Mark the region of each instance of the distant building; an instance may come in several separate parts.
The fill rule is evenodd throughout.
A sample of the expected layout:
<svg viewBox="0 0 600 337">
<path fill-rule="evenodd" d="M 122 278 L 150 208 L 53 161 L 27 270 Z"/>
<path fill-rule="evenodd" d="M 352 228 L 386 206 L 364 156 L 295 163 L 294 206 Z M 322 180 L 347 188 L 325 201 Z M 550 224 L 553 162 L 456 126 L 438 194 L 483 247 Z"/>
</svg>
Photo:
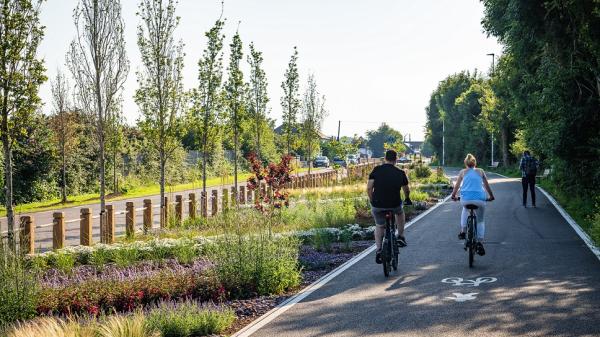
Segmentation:
<svg viewBox="0 0 600 337">
<path fill-rule="evenodd" d="M 403 143 L 407 146 L 407 150 L 406 153 L 409 154 L 416 153 L 420 153 L 422 149 L 424 142 L 422 141 L 407 141 Z"/>
<path fill-rule="evenodd" d="M 321 141 L 327 141 L 333 139 L 333 136 L 327 136 L 320 131 L 318 131 L 319 137 Z M 279 135 L 283 135 L 284 133 L 284 128 L 282 124 L 274 129 L 274 132 Z M 297 134 L 299 134 L 300 133 L 298 129 L 294 127 L 293 132 Z"/>
</svg>

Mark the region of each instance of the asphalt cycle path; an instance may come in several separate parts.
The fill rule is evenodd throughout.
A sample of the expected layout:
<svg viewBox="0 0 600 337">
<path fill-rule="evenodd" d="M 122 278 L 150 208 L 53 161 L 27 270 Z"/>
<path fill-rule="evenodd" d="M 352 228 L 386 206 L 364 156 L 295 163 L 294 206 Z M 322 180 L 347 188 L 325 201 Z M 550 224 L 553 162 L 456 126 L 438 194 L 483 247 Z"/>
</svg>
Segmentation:
<svg viewBox="0 0 600 337">
<path fill-rule="evenodd" d="M 457 239 L 460 204 L 449 200 L 407 229 L 408 247 L 401 249 L 399 270 L 384 278 L 381 265 L 375 264 L 373 252 L 312 293 L 256 331 L 252 336 L 468 336 L 600 336 L 600 262 L 550 202 L 538 192 L 538 208 L 522 208 L 521 203 L 521 185 L 518 179 L 506 179 L 490 173 L 489 178 L 497 200 L 488 204 L 486 210 L 486 256 L 476 256 L 474 268 L 468 268 L 468 255 L 463 249 L 463 242 Z"/>
<path fill-rule="evenodd" d="M 65 235 L 65 246 L 71 246 L 78 245 L 80 241 L 80 210 L 83 208 L 90 208 L 92 216 L 98 216 L 100 212 L 100 201 L 88 204 L 47 211 L 16 213 L 17 228 L 19 225 L 19 217 L 25 215 L 30 215 L 34 217 L 35 225 L 37 226 L 49 224 L 53 223 L 53 212 L 64 212 L 66 224 Z M 153 194 L 155 195 L 143 196 L 120 200 L 107 200 L 106 204 L 112 204 L 116 212 L 115 219 L 115 232 L 117 236 L 125 235 L 125 229 L 126 215 L 123 213 L 126 209 L 126 202 L 133 202 L 136 209 L 143 208 L 143 199 L 150 199 L 153 206 L 160 205 L 160 194 Z M 35 242 L 36 252 L 45 251 L 52 249 L 52 240 L 53 230 L 52 226 L 46 226 L 42 228 L 36 228 L 35 237 Z M 175 195 L 182 195 L 186 201 L 189 193 L 196 193 L 197 208 L 200 212 L 200 193 L 202 190 L 201 183 L 197 188 L 176 192 L 170 192 L 167 186 L 165 196 L 168 197 L 170 202 L 175 202 Z M 92 231 L 93 242 L 97 243 L 100 239 L 100 231 L 99 218 L 92 219 L 93 226 Z M 223 189 L 230 190 L 233 184 L 227 184 L 207 187 L 207 193 L 209 197 L 213 189 L 218 190 L 220 197 Z M 153 227 L 156 228 L 160 226 L 160 208 L 153 208 Z M 143 211 L 137 209 L 135 222 L 137 230 L 142 230 L 143 215 Z M 0 231 L 3 235 L 6 230 L 6 217 L 0 217 Z M 183 209 L 185 219 L 189 216 L 188 211 L 188 203 L 185 203 Z M 241 180 L 237 186 L 246 186 L 246 180 Z M 314 172 L 320 172 L 330 170 L 328 169 L 315 169 Z M 298 173 L 299 177 L 308 173 L 307 172 Z M 209 213 L 210 211 L 210 200 L 209 202 Z"/>
</svg>

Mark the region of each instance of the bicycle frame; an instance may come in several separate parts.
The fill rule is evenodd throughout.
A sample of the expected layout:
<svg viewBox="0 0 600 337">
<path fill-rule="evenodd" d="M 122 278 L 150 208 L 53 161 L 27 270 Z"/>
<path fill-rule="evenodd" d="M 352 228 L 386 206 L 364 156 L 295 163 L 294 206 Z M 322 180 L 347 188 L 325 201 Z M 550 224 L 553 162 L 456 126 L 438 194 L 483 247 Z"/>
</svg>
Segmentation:
<svg viewBox="0 0 600 337">
<path fill-rule="evenodd" d="M 477 220 L 476 213 L 474 209 L 469 209 L 469 215 L 467 219 L 467 233 L 465 243 L 465 250 L 468 250 L 469 256 L 469 267 L 473 267 L 474 257 L 475 251 L 477 243 Z"/>
<path fill-rule="evenodd" d="M 382 241 L 382 262 L 385 277 L 388 277 L 391 269 L 397 270 L 398 262 L 398 257 L 399 251 L 398 246 L 396 242 L 396 235 L 395 235 L 397 228 L 395 221 L 395 216 L 391 210 L 387 210 L 386 213 L 386 226 L 383 240 Z"/>
</svg>

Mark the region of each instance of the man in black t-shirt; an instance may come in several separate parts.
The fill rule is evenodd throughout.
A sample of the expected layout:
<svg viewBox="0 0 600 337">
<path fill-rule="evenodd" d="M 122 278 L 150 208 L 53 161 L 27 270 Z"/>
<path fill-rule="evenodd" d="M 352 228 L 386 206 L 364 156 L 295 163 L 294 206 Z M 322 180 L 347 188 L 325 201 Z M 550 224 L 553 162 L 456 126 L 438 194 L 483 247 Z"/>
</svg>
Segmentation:
<svg viewBox="0 0 600 337">
<path fill-rule="evenodd" d="M 372 208 L 372 213 L 376 224 L 375 237 L 377 247 L 376 260 L 377 263 L 382 263 L 381 256 L 382 241 L 385 231 L 385 223 L 386 225 L 385 212 L 391 209 L 396 216 L 396 223 L 398 228 L 397 239 L 398 245 L 402 247 L 406 246 L 406 242 L 404 234 L 405 217 L 400 192 L 401 188 L 404 192 L 406 205 L 411 204 L 409 196 L 410 192 L 408 179 L 404 171 L 395 166 L 397 158 L 397 153 L 393 150 L 388 150 L 385 154 L 385 163 L 375 167 L 369 176 L 367 191 Z"/>
</svg>

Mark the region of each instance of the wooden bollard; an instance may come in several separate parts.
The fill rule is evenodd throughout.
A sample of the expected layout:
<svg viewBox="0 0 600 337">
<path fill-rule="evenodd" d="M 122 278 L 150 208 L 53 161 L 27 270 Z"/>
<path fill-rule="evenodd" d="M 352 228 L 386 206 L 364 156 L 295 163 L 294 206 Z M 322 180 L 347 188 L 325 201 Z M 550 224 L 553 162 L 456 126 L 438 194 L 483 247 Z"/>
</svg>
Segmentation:
<svg viewBox="0 0 600 337">
<path fill-rule="evenodd" d="M 238 194 L 237 190 L 235 186 L 232 186 L 231 189 L 231 206 L 233 207 L 237 207 L 239 201 L 238 198 Z"/>
<path fill-rule="evenodd" d="M 60 249 L 64 247 L 65 236 L 64 217 L 64 212 L 54 212 L 53 215 L 53 249 Z"/>
<path fill-rule="evenodd" d="M 240 186 L 239 189 L 239 204 L 243 205 L 246 204 L 246 193 L 245 186 Z"/>
<path fill-rule="evenodd" d="M 194 193 L 188 193 L 189 201 L 188 215 L 191 219 L 195 219 L 196 217 L 196 194 Z"/>
<path fill-rule="evenodd" d="M 129 238 L 133 238 L 135 235 L 135 210 L 134 203 L 132 202 L 126 202 L 126 236 Z"/>
<path fill-rule="evenodd" d="M 176 202 L 175 211 L 176 221 L 179 226 L 182 223 L 183 219 L 183 199 L 182 195 L 176 195 Z"/>
<path fill-rule="evenodd" d="M 164 197 L 164 202 L 162 206 L 161 207 L 161 214 L 160 227 L 162 228 L 166 228 L 169 218 L 169 199 L 168 197 Z"/>
<path fill-rule="evenodd" d="M 106 205 L 107 217 L 105 232 L 101 235 L 101 242 L 107 244 L 113 244 L 115 239 L 115 228 L 116 226 L 115 221 L 115 217 L 114 206 L 112 205 Z"/>
<path fill-rule="evenodd" d="M 211 193 L 211 214 L 212 216 L 216 216 L 218 212 L 218 191 L 216 190 L 212 190 Z"/>
<path fill-rule="evenodd" d="M 23 254 L 33 254 L 35 251 L 35 231 L 34 218 L 31 216 L 22 216 L 20 219 L 21 223 L 20 224 L 20 249 Z"/>
<path fill-rule="evenodd" d="M 92 244 L 92 229 L 91 208 L 82 208 L 80 211 L 80 245 L 89 246 Z"/>
<path fill-rule="evenodd" d="M 143 202 L 143 225 L 144 233 L 146 233 L 153 228 L 153 215 L 152 200 L 150 199 L 144 199 Z"/>
<path fill-rule="evenodd" d="M 252 203 L 254 199 L 253 198 L 253 191 L 249 189 L 247 191 L 247 198 L 246 196 L 247 203 Z"/>
<path fill-rule="evenodd" d="M 227 188 L 223 188 L 225 189 L 222 189 L 222 211 L 226 211 L 228 209 L 229 205 L 228 206 L 229 200 L 229 191 Z"/>
<path fill-rule="evenodd" d="M 202 191 L 201 194 L 201 214 L 203 218 L 207 218 L 208 214 L 208 200 L 207 193 L 204 191 Z"/>
</svg>

